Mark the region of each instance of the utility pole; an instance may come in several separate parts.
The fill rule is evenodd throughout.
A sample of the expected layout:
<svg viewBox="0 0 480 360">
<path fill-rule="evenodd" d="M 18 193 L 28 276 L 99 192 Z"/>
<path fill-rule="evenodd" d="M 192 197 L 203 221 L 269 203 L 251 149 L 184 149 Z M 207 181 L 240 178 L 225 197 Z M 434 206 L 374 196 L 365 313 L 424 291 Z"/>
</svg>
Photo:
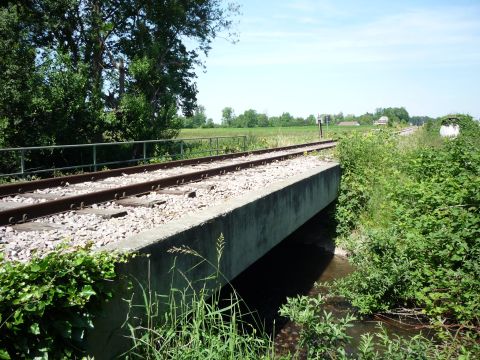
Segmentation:
<svg viewBox="0 0 480 360">
<path fill-rule="evenodd" d="M 319 129 L 320 139 L 323 138 L 322 125 L 322 120 L 320 114 L 318 114 L 317 117 L 317 121 L 319 125 Z"/>
</svg>

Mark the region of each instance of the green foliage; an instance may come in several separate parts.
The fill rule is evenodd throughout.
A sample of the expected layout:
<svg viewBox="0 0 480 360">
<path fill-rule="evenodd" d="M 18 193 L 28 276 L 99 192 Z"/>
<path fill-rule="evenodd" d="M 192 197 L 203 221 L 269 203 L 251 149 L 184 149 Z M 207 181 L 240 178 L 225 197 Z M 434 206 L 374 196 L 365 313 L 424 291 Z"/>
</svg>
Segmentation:
<svg viewBox="0 0 480 360">
<path fill-rule="evenodd" d="M 212 269 L 212 274 L 196 281 L 188 279 L 188 272 L 182 273 L 172 266 L 172 283 L 177 271 L 187 282 L 187 287 L 183 289 L 178 289 L 171 285 L 169 295 L 153 294 L 149 286 L 145 287 L 141 286 L 143 298 L 143 304 L 131 306 L 140 308 L 145 315 L 144 324 L 136 326 L 129 324 L 133 347 L 127 354 L 127 358 L 152 359 L 200 359 L 252 359 L 273 359 L 273 342 L 265 333 L 256 331 L 253 326 L 242 319 L 245 310 L 245 305 L 234 290 L 228 299 L 221 298 L 221 284 L 225 279 L 221 280 L 220 264 L 225 244 L 222 234 L 216 242 L 216 261 L 210 261 L 196 251 L 186 246 L 171 248 L 169 252 L 193 257 L 199 260 L 193 268 L 204 262 L 208 263 Z"/>
<path fill-rule="evenodd" d="M 377 119 L 382 116 L 387 116 L 388 118 L 388 125 L 393 125 L 397 123 L 400 123 L 407 124 L 410 122 L 410 118 L 409 114 L 405 108 L 403 107 L 398 108 L 398 107 L 391 107 L 387 108 L 380 108 L 376 109 L 375 115 Z"/>
<path fill-rule="evenodd" d="M 130 326 L 133 347 L 128 353 L 128 358 L 151 359 L 249 359 L 253 360 L 272 358 L 273 347 L 270 339 L 264 334 L 257 333 L 251 326 L 242 320 L 243 307 L 241 299 L 235 294 L 228 300 L 223 299 L 224 306 L 219 305 L 219 289 L 211 291 L 204 288 L 192 294 L 188 290 L 172 289 L 167 299 L 168 310 L 164 311 L 165 296 L 153 296 L 144 289 L 145 309 L 148 318 L 146 326 Z"/>
<path fill-rule="evenodd" d="M 238 13 L 238 6 L 218 0 L 155 1 L 145 0 L 94 1 L 80 0 L 42 0 L 38 1 L 3 1 L 0 6 L 0 147 L 18 147 L 91 143 L 114 140 L 118 141 L 169 138 L 176 136 L 182 124 L 176 112 L 192 115 L 196 105 L 195 68 L 204 66 L 202 56 L 208 55 L 212 41 L 220 32 L 231 28 L 231 17 Z M 48 157 L 29 155 L 27 159 L 36 169 L 50 160 L 60 167 L 67 166 L 79 159 L 76 154 L 63 153 Z M 3 156 L 0 160 L 0 173 L 17 172 L 15 156 Z"/>
<path fill-rule="evenodd" d="M 434 119 L 428 116 L 412 116 L 411 118 L 410 116 L 410 121 L 413 125 L 420 126 L 424 125 L 425 124 L 429 121 L 433 121 Z"/>
<path fill-rule="evenodd" d="M 196 108 L 192 116 L 185 118 L 183 125 L 184 128 L 198 128 L 203 127 L 206 125 L 207 121 L 207 117 L 205 111 L 205 107 L 200 105 L 201 106 L 196 107 Z"/>
<path fill-rule="evenodd" d="M 280 310 L 280 314 L 286 317 L 300 326 L 300 347 L 296 354 L 290 354 L 293 359 L 303 358 L 303 353 L 307 354 L 307 359 L 351 359 L 374 360 L 435 359 L 474 359 L 480 357 L 480 345 L 478 341 L 478 334 L 472 331 L 467 331 L 452 333 L 444 330 L 438 340 L 432 340 L 420 334 L 409 337 L 390 336 L 385 328 L 379 324 L 376 333 L 367 332 L 361 335 L 359 345 L 354 348 L 351 342 L 352 338 L 348 334 L 348 328 L 353 327 L 355 319 L 350 313 L 341 318 L 336 318 L 333 314 L 322 309 L 325 305 L 326 298 L 320 295 L 317 299 L 304 296 L 288 299 L 287 303 Z"/>
<path fill-rule="evenodd" d="M 104 252 L 92 253 L 90 248 L 79 248 L 72 252 L 53 252 L 42 258 L 35 258 L 27 263 L 5 261 L 0 268 L 0 358 L 10 359 L 23 358 L 59 358 L 79 356 L 83 354 L 82 345 L 86 331 L 91 328 L 95 311 L 99 310 L 102 302 L 110 298 L 113 290 L 110 282 L 116 278 L 115 267 L 117 263 L 125 261 L 126 255 Z"/>
<path fill-rule="evenodd" d="M 244 114 L 239 115 L 236 119 L 237 126 L 240 127 L 249 128 L 258 126 L 258 114 L 255 110 L 251 109 L 247 110 L 243 113 Z"/>
<path fill-rule="evenodd" d="M 302 296 L 287 299 L 287 303 L 280 308 L 280 315 L 287 317 L 294 322 L 301 326 L 299 345 L 302 349 L 306 349 L 308 358 L 313 359 L 335 358 L 344 353 L 344 347 L 351 338 L 346 332 L 347 328 L 352 327 L 352 321 L 356 319 L 351 315 L 338 319 L 334 319 L 333 314 L 322 309 L 326 299 L 320 295 L 317 298 Z"/>
<path fill-rule="evenodd" d="M 195 67 L 204 65 L 201 55 L 208 55 L 213 39 L 223 31 L 231 28 L 232 19 L 238 12 L 238 6 L 221 0 L 198 1 L 194 0 L 176 1 L 124 0 L 114 1 L 94 0 L 42 0 L 33 2 L 4 1 L 0 7 L 0 75 L 2 82 L 0 92 L 0 130 L 0 146 L 25 146 L 55 144 L 98 142 L 105 136 L 115 139 L 148 139 L 175 135 L 180 123 L 175 121 L 177 109 L 190 116 L 196 105 Z"/>
<path fill-rule="evenodd" d="M 380 332 L 373 335 L 369 333 L 362 335 L 361 342 L 359 345 L 359 359 L 375 359 L 396 360 L 413 359 L 417 360 L 424 359 L 444 359 L 445 357 L 439 350 L 435 343 L 428 339 L 420 335 L 413 336 L 412 338 L 403 338 L 398 336 L 390 337 L 384 327 L 379 326 Z M 374 350 L 376 348 L 381 350 Z"/>
<path fill-rule="evenodd" d="M 186 129 L 182 129 L 178 138 L 208 137 L 227 136 L 239 136 L 237 135 L 247 136 L 247 144 L 253 145 L 246 147 L 249 149 L 260 148 L 264 142 L 268 147 L 292 145 L 309 142 L 319 141 L 319 131 L 318 126 L 291 126 L 287 127 L 264 127 L 246 128 L 218 127 L 210 129 L 204 128 Z M 336 138 L 352 132 L 366 132 L 372 130 L 373 126 L 360 126 L 350 127 L 330 126 L 327 133 L 324 126 L 324 137 L 327 139 Z"/>
<path fill-rule="evenodd" d="M 235 116 L 233 108 L 227 107 L 222 110 L 222 121 L 221 126 L 225 127 L 238 128 L 274 127 L 286 127 L 309 126 L 316 124 L 316 119 L 314 115 L 310 115 L 306 118 L 298 117 L 293 117 L 290 113 L 286 112 L 279 116 L 272 116 L 270 117 L 266 114 L 260 113 L 253 109 L 249 109 L 237 116 Z"/>
<path fill-rule="evenodd" d="M 232 125 L 236 118 L 234 111 L 235 110 L 231 107 L 226 107 L 222 109 L 222 117 L 221 122 L 223 126 L 228 127 L 232 126 Z"/>
<path fill-rule="evenodd" d="M 467 139 L 472 142 L 477 146 L 479 146 L 480 140 L 478 136 L 478 132 L 479 122 L 477 121 L 473 121 L 471 116 L 462 114 L 452 114 L 441 117 L 436 122 L 440 127 L 440 124 L 446 125 L 450 124 L 454 124 L 459 125 L 462 136 L 465 139 Z"/>
<path fill-rule="evenodd" d="M 380 174 L 393 171 L 392 167 L 397 157 L 394 140 L 389 132 L 383 131 L 379 133 L 361 133 L 353 132 L 341 140 L 337 147 L 337 154 L 341 164 L 342 174 L 336 217 L 338 223 L 337 232 L 339 236 L 347 236 L 356 227 L 360 220 L 360 215 L 366 210 L 372 209 L 373 202 L 379 197 L 383 184 L 383 178 Z"/>
<path fill-rule="evenodd" d="M 337 211 L 339 223 L 339 233 L 345 237 L 339 242 L 349 250 L 357 270 L 354 274 L 337 282 L 340 291 L 363 313 L 388 310 L 398 306 L 414 306 L 423 308 L 426 313 L 434 318 L 439 316 L 463 323 L 477 322 L 480 311 L 480 269 L 478 262 L 480 251 L 480 166 L 479 125 L 470 118 L 464 117 L 460 136 L 453 140 L 443 140 L 440 147 L 426 146 L 422 144 L 405 149 L 395 146 L 391 139 L 360 137 L 346 139 L 339 148 L 344 173 Z M 355 229 L 355 235 L 348 237 L 349 232 Z"/>
</svg>

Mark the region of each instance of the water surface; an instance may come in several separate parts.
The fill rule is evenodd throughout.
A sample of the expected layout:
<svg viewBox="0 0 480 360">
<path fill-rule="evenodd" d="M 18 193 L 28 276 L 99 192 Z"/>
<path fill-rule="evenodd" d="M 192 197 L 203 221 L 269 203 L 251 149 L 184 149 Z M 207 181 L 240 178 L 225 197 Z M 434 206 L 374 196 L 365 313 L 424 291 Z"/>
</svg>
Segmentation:
<svg viewBox="0 0 480 360">
<path fill-rule="evenodd" d="M 349 274 L 354 270 L 345 257 L 333 254 L 335 248 L 333 240 L 335 233 L 335 224 L 333 218 L 333 209 L 330 207 L 318 214 L 312 219 L 233 280 L 232 285 L 246 303 L 249 310 L 259 315 L 252 323 L 261 322 L 264 329 L 275 338 L 275 346 L 278 353 L 294 353 L 297 346 L 299 328 L 278 314 L 279 308 L 286 303 L 287 297 L 294 297 L 298 295 L 315 296 L 326 290 L 314 284 L 338 279 Z M 353 351 L 360 339 L 361 333 L 376 331 L 378 322 L 370 317 L 355 322 L 353 328 L 349 329 L 349 333 L 353 338 L 349 351 Z M 342 317 L 349 313 L 355 312 L 348 302 L 340 298 L 332 298 L 325 305 L 325 309 L 338 317 Z M 390 333 L 402 336 L 408 336 L 412 332 L 391 324 L 384 324 Z"/>
</svg>

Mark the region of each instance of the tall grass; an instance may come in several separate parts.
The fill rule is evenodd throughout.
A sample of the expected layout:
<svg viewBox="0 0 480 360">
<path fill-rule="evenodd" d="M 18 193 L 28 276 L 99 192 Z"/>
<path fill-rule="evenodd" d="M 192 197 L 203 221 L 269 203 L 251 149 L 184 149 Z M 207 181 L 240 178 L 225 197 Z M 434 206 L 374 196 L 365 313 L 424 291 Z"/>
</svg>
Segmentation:
<svg viewBox="0 0 480 360">
<path fill-rule="evenodd" d="M 273 359 L 273 342 L 267 334 L 243 320 L 246 306 L 234 290 L 228 299 L 220 298 L 221 286 L 219 266 L 224 244 L 222 236 L 217 242 L 217 264 L 211 263 L 201 255 L 187 247 L 175 248 L 170 251 L 181 255 L 194 256 L 198 258 L 200 262 L 208 262 L 212 267 L 212 275 L 204 279 L 195 281 L 189 280 L 187 274 L 176 271 L 175 264 L 172 268 L 173 276 L 178 274 L 187 280 L 188 286 L 184 289 L 171 288 L 169 294 L 165 295 L 153 294 L 149 286 L 141 288 L 144 304 L 132 306 L 141 307 L 144 313 L 143 325 L 134 325 L 130 321 L 129 328 L 133 346 L 125 357 L 129 359 Z"/>
</svg>

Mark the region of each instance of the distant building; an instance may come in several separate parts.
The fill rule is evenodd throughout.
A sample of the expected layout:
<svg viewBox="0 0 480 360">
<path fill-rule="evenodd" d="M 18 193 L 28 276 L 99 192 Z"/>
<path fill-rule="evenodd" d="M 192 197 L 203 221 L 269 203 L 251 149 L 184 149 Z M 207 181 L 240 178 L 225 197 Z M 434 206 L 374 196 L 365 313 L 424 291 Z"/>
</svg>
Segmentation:
<svg viewBox="0 0 480 360">
<path fill-rule="evenodd" d="M 440 129 L 440 133 L 441 137 L 450 137 L 454 138 L 458 136 L 460 132 L 460 128 L 458 124 L 450 124 L 448 125 L 441 125 Z"/>
<path fill-rule="evenodd" d="M 356 121 L 345 121 L 343 122 L 339 122 L 338 125 L 341 126 L 360 126 L 360 124 Z"/>
<path fill-rule="evenodd" d="M 388 123 L 388 117 L 386 116 L 381 116 L 378 120 L 374 121 L 374 125 L 387 125 Z"/>
</svg>

